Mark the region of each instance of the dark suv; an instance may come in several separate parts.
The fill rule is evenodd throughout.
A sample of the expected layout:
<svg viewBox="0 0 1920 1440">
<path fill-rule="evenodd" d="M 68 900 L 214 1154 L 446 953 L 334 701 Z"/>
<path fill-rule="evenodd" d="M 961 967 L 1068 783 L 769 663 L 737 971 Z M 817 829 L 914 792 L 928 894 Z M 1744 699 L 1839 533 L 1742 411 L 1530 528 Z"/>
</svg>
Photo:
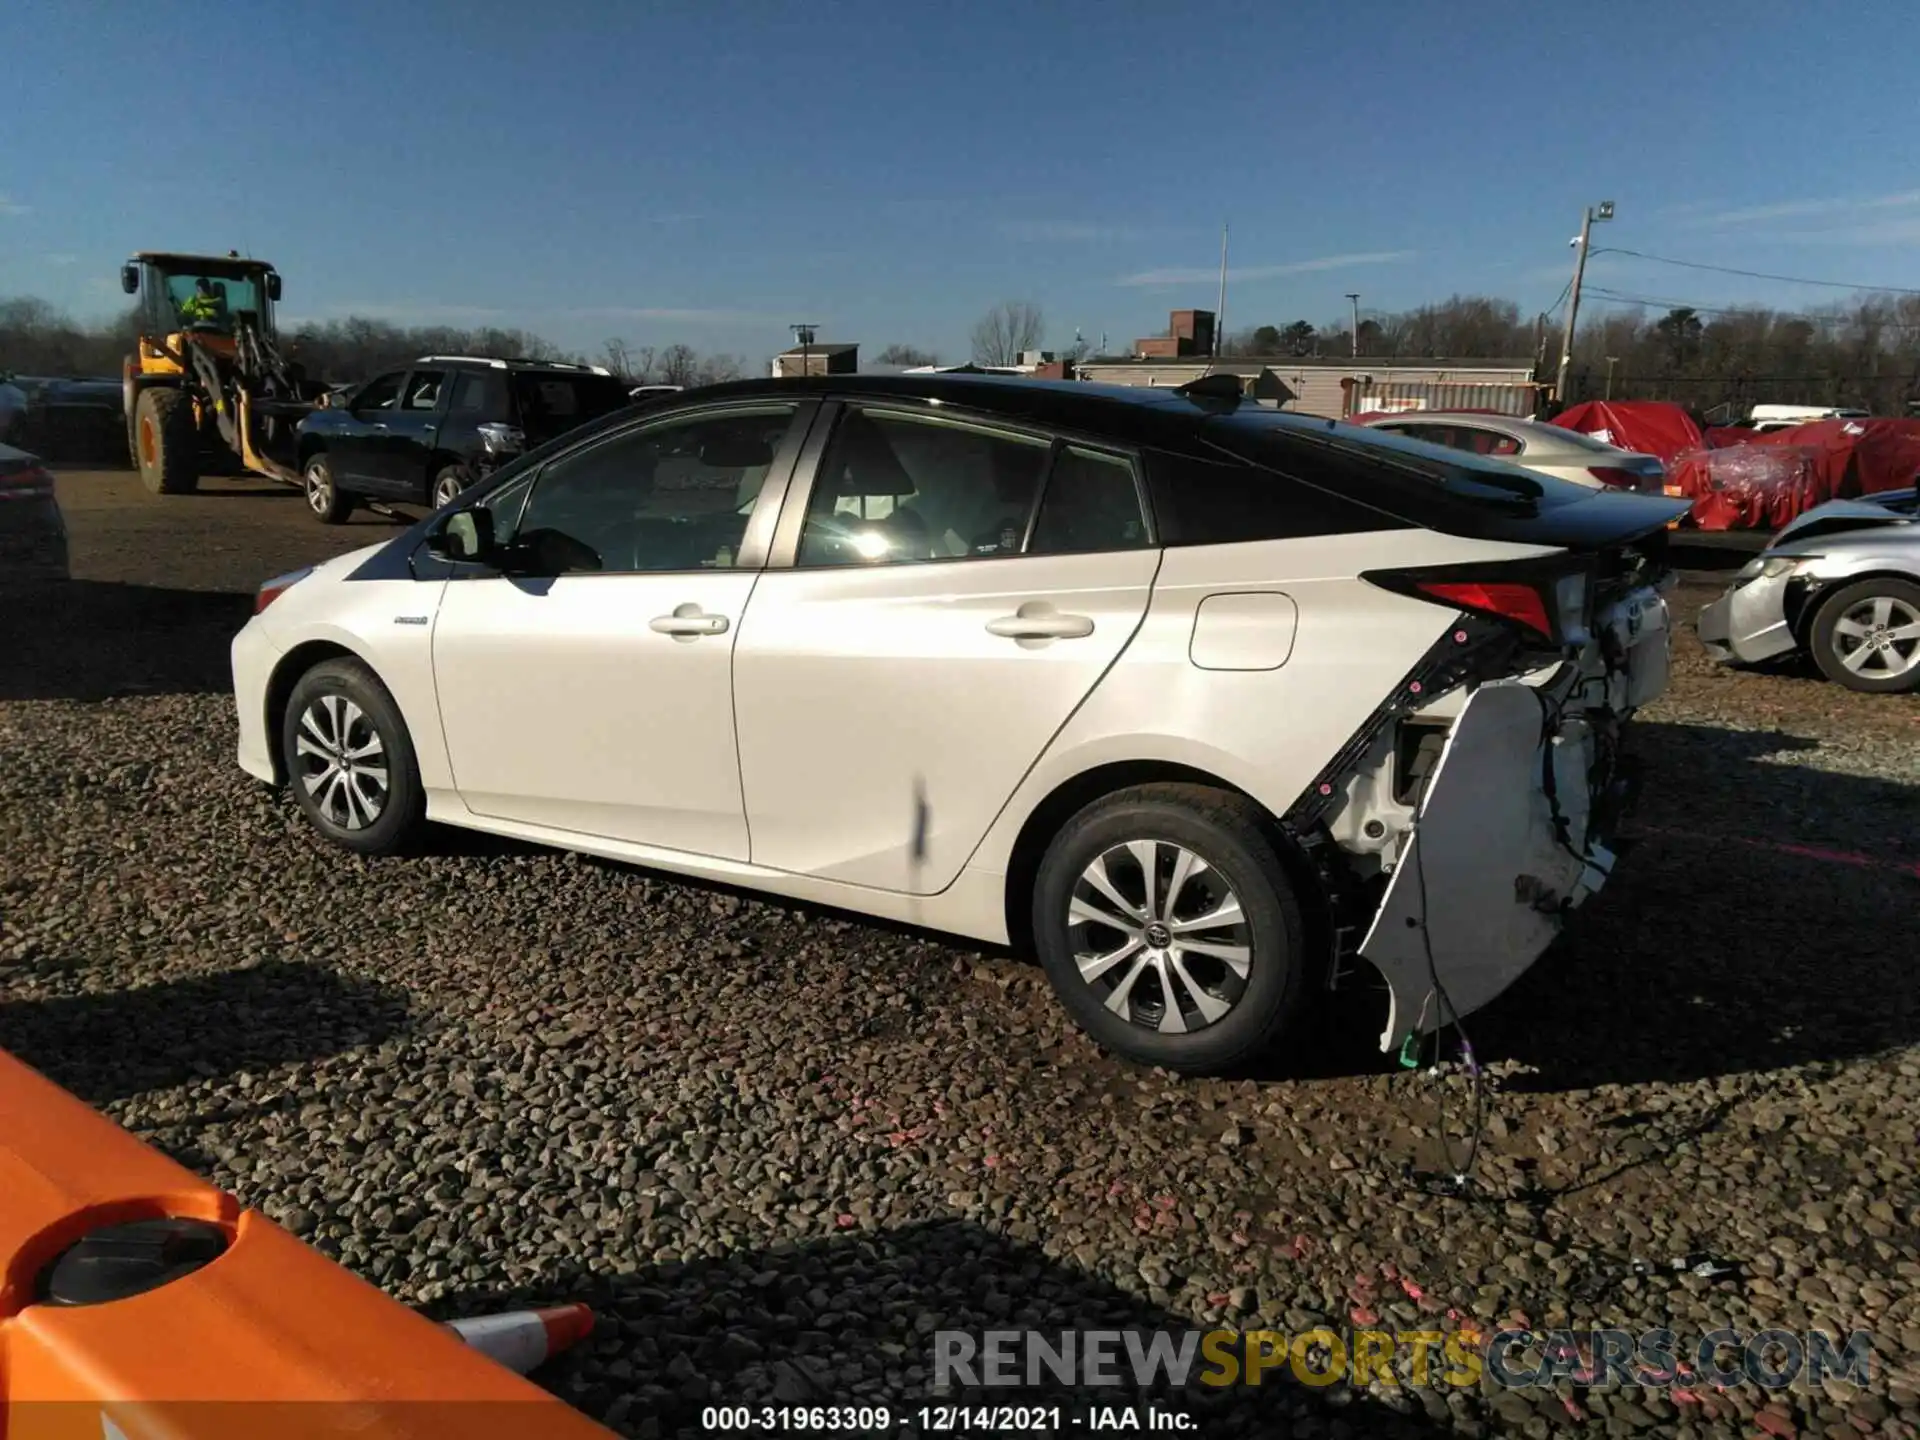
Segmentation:
<svg viewBox="0 0 1920 1440">
<path fill-rule="evenodd" d="M 310 509 L 325 523 L 340 523 L 362 499 L 439 507 L 519 453 L 632 403 L 627 384 L 604 368 L 554 362 L 431 355 L 347 391 L 302 420 L 298 429 L 300 474 Z"/>
</svg>

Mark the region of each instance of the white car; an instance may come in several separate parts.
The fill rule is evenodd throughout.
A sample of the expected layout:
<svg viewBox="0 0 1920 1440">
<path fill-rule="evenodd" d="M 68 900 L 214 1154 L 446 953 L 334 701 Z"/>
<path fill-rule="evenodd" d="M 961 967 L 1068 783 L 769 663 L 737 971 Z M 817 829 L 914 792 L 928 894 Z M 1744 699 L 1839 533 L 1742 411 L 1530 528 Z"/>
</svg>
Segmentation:
<svg viewBox="0 0 1920 1440">
<path fill-rule="evenodd" d="M 1246 404 L 1212 380 L 1175 392 L 985 376 L 848 376 L 736 382 L 606 418 L 532 452 L 397 538 L 268 582 L 232 648 L 242 767 L 288 788 L 322 836 L 362 854 L 394 851 L 429 821 L 483 830 L 1037 951 L 1066 1008 L 1098 1042 L 1131 1060 L 1202 1073 L 1234 1069 L 1280 1038 L 1310 991 L 1370 960 L 1389 988 L 1385 1050 L 1485 1005 L 1534 961 L 1607 872 L 1606 816 L 1620 794 L 1616 732 L 1667 680 L 1666 525 L 1685 502 L 1593 491 L 1417 442 Z"/>
<path fill-rule="evenodd" d="M 1580 432 L 1546 422 L 1474 411 L 1408 411 L 1366 421 L 1367 427 L 1510 462 L 1533 471 L 1593 489 L 1615 489 L 1654 494 L 1665 494 L 1667 474 L 1664 463 L 1656 456 L 1625 450 Z"/>
</svg>

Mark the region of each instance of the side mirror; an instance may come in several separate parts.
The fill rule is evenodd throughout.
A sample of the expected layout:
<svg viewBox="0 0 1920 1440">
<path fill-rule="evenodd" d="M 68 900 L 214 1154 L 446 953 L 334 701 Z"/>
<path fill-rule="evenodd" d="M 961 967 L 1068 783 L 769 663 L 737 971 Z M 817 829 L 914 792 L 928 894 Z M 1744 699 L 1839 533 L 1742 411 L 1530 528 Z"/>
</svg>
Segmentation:
<svg viewBox="0 0 1920 1440">
<path fill-rule="evenodd" d="M 269 271 L 266 276 L 266 294 L 270 301 L 277 302 L 282 298 L 282 276 L 276 271 Z"/>
<path fill-rule="evenodd" d="M 487 561 L 495 554 L 496 546 L 490 511 L 469 508 L 456 511 L 446 517 L 431 530 L 426 543 L 429 553 L 442 560 L 467 563 Z"/>
<path fill-rule="evenodd" d="M 136 263 L 128 262 L 122 266 L 120 274 L 121 282 L 124 293 L 131 295 L 137 293 L 139 286 L 139 272 Z"/>
</svg>

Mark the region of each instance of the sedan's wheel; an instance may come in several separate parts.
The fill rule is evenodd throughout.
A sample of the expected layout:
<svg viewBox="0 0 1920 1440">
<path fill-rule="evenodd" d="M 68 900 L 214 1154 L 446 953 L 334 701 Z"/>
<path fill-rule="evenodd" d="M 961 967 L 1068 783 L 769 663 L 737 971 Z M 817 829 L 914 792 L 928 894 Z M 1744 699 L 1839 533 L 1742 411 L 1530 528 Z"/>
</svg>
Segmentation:
<svg viewBox="0 0 1920 1440">
<path fill-rule="evenodd" d="M 1188 785 L 1151 785 L 1114 794 L 1082 810 L 1057 836 L 1040 867 L 1034 902 L 1034 935 L 1051 983 L 1075 1019 L 1104 1047 L 1137 1062 L 1193 1072 L 1231 1071 L 1270 1046 L 1299 1007 L 1302 937 L 1299 909 L 1281 862 L 1251 803 L 1225 792 Z"/>
<path fill-rule="evenodd" d="M 442 469 L 437 473 L 431 490 L 430 499 L 433 509 L 438 510 L 452 503 L 471 482 L 470 474 L 463 466 L 451 465 Z"/>
<path fill-rule="evenodd" d="M 1920 688 L 1920 585 L 1893 578 L 1878 578 L 1859 581 L 1835 593 L 1821 607 L 1813 628 L 1810 646 L 1817 664 L 1829 679 L 1858 692 L 1896 693 Z"/>
<path fill-rule="evenodd" d="M 362 662 L 342 657 L 317 664 L 295 684 L 282 724 L 282 761 L 295 799 L 317 831 L 336 843 L 364 854 L 388 853 L 399 848 L 420 827 L 424 799 L 409 738 L 392 697 Z"/>
<path fill-rule="evenodd" d="M 333 480 L 329 458 L 322 453 L 311 456 L 303 468 L 302 477 L 303 490 L 310 509 L 323 523 L 334 524 L 343 523 L 354 507 L 353 497 L 341 493 Z"/>
</svg>

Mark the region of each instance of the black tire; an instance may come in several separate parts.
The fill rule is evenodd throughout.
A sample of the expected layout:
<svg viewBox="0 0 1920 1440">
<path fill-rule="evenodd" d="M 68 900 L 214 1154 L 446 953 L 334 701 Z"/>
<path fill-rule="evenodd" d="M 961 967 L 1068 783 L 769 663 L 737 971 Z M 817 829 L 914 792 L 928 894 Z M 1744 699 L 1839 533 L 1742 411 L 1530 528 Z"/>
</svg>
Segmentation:
<svg viewBox="0 0 1920 1440">
<path fill-rule="evenodd" d="M 331 473 L 330 458 L 323 452 L 315 452 L 303 464 L 301 477 L 304 497 L 310 510 L 323 524 L 343 524 L 355 508 L 355 497 L 340 491 Z"/>
<path fill-rule="evenodd" d="M 1054 838 L 1039 866 L 1034 887 L 1032 922 L 1036 946 L 1052 987 L 1076 1022 L 1106 1049 L 1132 1062 L 1196 1074 L 1231 1074 L 1273 1046 L 1305 1002 L 1305 929 L 1295 891 L 1256 806 L 1240 796 L 1196 784 L 1150 784 L 1114 793 L 1081 809 Z M 1223 961 L 1188 951 L 1175 971 L 1173 958 L 1146 964 L 1128 991 L 1126 1015 L 1107 1008 L 1113 984 L 1135 965 L 1129 958 L 1092 982 L 1083 978 L 1075 956 L 1079 937 L 1095 938 L 1104 927 L 1071 928 L 1068 915 L 1085 873 L 1095 860 L 1122 852 L 1103 872 L 1128 900 L 1144 898 L 1126 884 L 1127 846 L 1133 840 L 1154 843 L 1157 894 L 1165 895 L 1177 848 L 1191 851 L 1208 866 L 1173 897 L 1179 905 L 1196 899 L 1207 914 L 1222 885 L 1238 901 L 1242 924 L 1231 936 L 1221 927 L 1202 932 L 1207 941 L 1245 943 L 1247 974 L 1233 975 Z M 1160 973 L 1174 976 L 1185 1033 L 1160 1030 L 1154 1014 L 1166 1014 Z M 1198 995 L 1231 1007 L 1205 1023 Z M 1091 948 L 1110 952 L 1125 938 L 1116 928 Z M 1143 868 L 1135 863 L 1130 871 L 1137 883 Z"/>
<path fill-rule="evenodd" d="M 1870 650 L 1864 671 L 1851 668 L 1846 661 L 1864 645 L 1882 644 L 1883 637 L 1870 634 L 1864 639 L 1841 631 L 1841 625 L 1853 613 L 1878 600 L 1891 601 L 1893 629 L 1920 622 L 1920 584 L 1892 577 L 1866 578 L 1838 590 L 1821 602 L 1809 635 L 1809 648 L 1816 663 L 1828 680 L 1862 693 L 1903 693 L 1920 688 L 1920 663 L 1909 663 L 1920 656 L 1920 641 L 1885 641 L 1877 657 Z"/>
<path fill-rule="evenodd" d="M 150 385 L 138 393 L 132 425 L 133 458 L 146 490 L 159 495 L 189 494 L 197 491 L 199 476 L 199 439 L 190 398 L 175 387 Z"/>
<path fill-rule="evenodd" d="M 391 695 L 366 664 L 348 656 L 317 663 L 294 684 L 280 728 L 281 758 L 290 789 L 309 822 L 324 838 L 346 849 L 368 855 L 392 854 L 406 848 L 424 824 L 424 796 L 409 733 Z M 363 767 L 376 758 L 383 759 L 387 786 L 377 810 L 369 803 L 378 790 L 374 778 L 363 770 L 355 777 L 341 777 L 324 751 L 342 751 L 359 755 Z M 302 736 L 323 749 L 303 753 L 299 744 Z M 366 751 L 369 738 L 378 740 L 378 752 Z M 344 728 L 344 747 L 333 743 Z"/>
<path fill-rule="evenodd" d="M 473 483 L 471 471 L 463 463 L 443 466 L 436 474 L 429 490 L 427 502 L 430 508 L 437 510 L 448 504 Z"/>
</svg>

